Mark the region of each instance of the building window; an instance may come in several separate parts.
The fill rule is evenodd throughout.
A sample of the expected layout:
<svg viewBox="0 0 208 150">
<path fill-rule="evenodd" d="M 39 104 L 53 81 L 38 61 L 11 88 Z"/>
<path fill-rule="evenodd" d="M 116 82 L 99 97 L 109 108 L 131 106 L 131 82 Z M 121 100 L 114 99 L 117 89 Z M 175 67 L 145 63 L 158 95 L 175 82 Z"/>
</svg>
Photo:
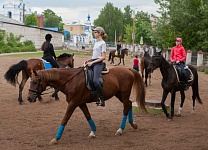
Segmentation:
<svg viewBox="0 0 208 150">
<path fill-rule="evenodd" d="M 71 26 L 70 31 L 73 31 L 73 27 L 72 28 Z"/>
<path fill-rule="evenodd" d="M 12 12 L 10 10 L 8 13 L 8 17 L 11 18 L 12 18 Z"/>
</svg>

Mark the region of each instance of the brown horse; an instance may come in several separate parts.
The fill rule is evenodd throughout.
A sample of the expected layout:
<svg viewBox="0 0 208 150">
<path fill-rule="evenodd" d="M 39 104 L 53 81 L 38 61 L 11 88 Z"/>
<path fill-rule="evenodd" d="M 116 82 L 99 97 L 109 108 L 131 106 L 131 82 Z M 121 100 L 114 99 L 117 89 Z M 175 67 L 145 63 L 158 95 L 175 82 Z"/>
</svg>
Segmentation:
<svg viewBox="0 0 208 150">
<path fill-rule="evenodd" d="M 116 57 L 120 58 L 120 62 L 116 65 L 119 65 L 121 62 L 121 58 L 123 61 L 123 65 L 125 65 L 124 60 L 125 55 L 128 56 L 128 50 L 129 49 L 125 48 L 120 51 L 120 55 L 115 55 L 116 50 L 111 50 L 109 54 L 109 58 L 108 61 L 112 60 L 111 61 L 111 63 L 109 63 L 114 65 L 114 57 Z"/>
<path fill-rule="evenodd" d="M 178 110 L 177 116 L 181 116 L 181 111 L 183 106 L 184 100 L 185 102 L 184 84 L 179 82 L 178 79 L 178 77 L 175 71 L 173 64 L 169 64 L 169 62 L 160 54 L 162 53 L 155 53 L 152 57 L 151 63 L 150 64 L 148 68 L 149 71 L 153 72 L 156 68 L 160 68 L 160 71 L 162 75 L 162 83 L 161 83 L 163 90 L 162 100 L 161 103 L 163 111 L 168 119 L 172 119 L 174 115 L 174 110 L 175 96 L 177 91 L 180 91 L 181 97 L 181 102 L 180 106 Z M 196 69 L 194 66 L 188 65 L 189 70 L 190 68 L 191 73 L 193 76 L 190 80 L 188 84 L 188 85 L 192 87 L 192 91 L 193 95 L 192 96 L 193 104 L 192 111 L 194 111 L 195 107 L 195 100 L 197 99 L 200 104 L 202 104 L 202 101 L 199 95 L 198 82 L 198 74 Z M 165 102 L 169 92 L 170 94 L 171 92 L 171 114 L 168 113 L 165 104 Z"/>
<path fill-rule="evenodd" d="M 147 80 L 149 77 L 149 85 L 151 85 L 151 72 L 148 72 L 148 67 L 150 63 L 151 59 L 151 56 L 150 56 L 148 51 L 145 51 L 144 55 L 141 60 L 140 66 L 141 74 L 142 74 L 142 78 L 144 78 L 144 70 L 145 72 L 145 84 L 147 87 Z"/>
<path fill-rule="evenodd" d="M 16 86 L 16 85 L 18 82 L 18 76 L 20 71 L 22 71 L 22 80 L 20 84 L 19 85 L 19 95 L 18 100 L 19 104 L 22 104 L 23 101 L 22 96 L 22 92 L 25 85 L 29 77 L 33 77 L 34 76 L 36 71 L 44 69 L 44 65 L 41 59 L 31 59 L 27 60 L 23 60 L 18 63 L 11 66 L 5 74 L 4 76 L 5 78 L 11 85 Z M 64 53 L 57 57 L 57 61 L 59 64 L 61 68 L 69 67 L 73 68 L 74 66 L 74 60 L 73 58 L 74 54 L 71 55 L 71 54 Z M 55 95 L 55 98 L 58 99 L 58 95 Z M 40 95 L 39 100 L 41 100 L 42 99 Z"/>
<path fill-rule="evenodd" d="M 65 126 L 69 120 L 75 109 L 78 107 L 82 110 L 91 128 L 91 132 L 89 137 L 95 137 L 96 126 L 92 119 L 86 103 L 97 102 L 97 96 L 93 98 L 91 97 L 91 93 L 88 89 L 86 85 L 86 81 L 85 77 L 84 68 L 80 68 L 74 69 L 68 68 L 70 69 L 59 69 L 41 70 L 37 72 L 37 77 L 33 78 L 30 84 L 30 89 L 28 95 L 28 100 L 33 103 L 37 97 L 46 89 L 46 86 L 51 86 L 58 89 L 66 95 L 66 101 L 68 102 L 68 106 L 64 117 L 59 128 L 57 133 L 55 137 L 50 143 L 56 143 L 61 137 Z M 132 102 L 129 100 L 132 88 L 134 87 L 136 94 L 136 101 L 140 106 L 143 111 L 146 112 L 145 103 L 145 89 L 143 81 L 139 73 L 133 69 L 120 67 L 117 67 L 110 69 L 108 74 L 104 74 L 103 77 L 104 81 L 103 86 L 103 90 L 106 101 L 115 95 L 123 104 L 123 118 L 119 129 L 117 130 L 116 135 L 121 135 L 125 127 L 127 116 L 129 122 L 134 129 L 137 129 L 137 124 L 133 122 L 132 109 Z"/>
</svg>

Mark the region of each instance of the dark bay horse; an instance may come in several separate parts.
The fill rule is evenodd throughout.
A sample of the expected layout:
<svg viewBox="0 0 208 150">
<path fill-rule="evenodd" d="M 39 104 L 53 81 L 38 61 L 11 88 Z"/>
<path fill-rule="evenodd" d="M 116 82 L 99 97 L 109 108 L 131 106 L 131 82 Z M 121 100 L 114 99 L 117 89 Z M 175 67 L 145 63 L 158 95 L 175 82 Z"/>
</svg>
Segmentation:
<svg viewBox="0 0 208 150">
<path fill-rule="evenodd" d="M 86 85 L 86 81 L 85 76 L 84 69 L 82 66 L 81 68 L 71 69 L 72 68 L 60 69 L 56 69 L 56 68 L 48 70 L 41 70 L 37 72 L 37 77 L 33 78 L 30 84 L 30 89 L 28 95 L 28 100 L 33 103 L 40 93 L 45 90 L 47 86 L 51 86 L 58 89 L 66 95 L 66 101 L 68 102 L 68 106 L 64 117 L 59 128 L 57 133 L 55 137 L 51 142 L 52 144 L 56 143 L 61 137 L 64 129 L 71 116 L 76 108 L 79 107 L 84 114 L 91 128 L 91 132 L 88 137 L 95 137 L 96 126 L 92 119 L 86 103 L 97 102 L 97 97 L 91 99 L 91 93 L 88 89 Z M 133 86 L 136 93 L 136 101 L 143 111 L 147 113 L 145 106 L 145 89 L 143 81 L 139 73 L 133 69 L 120 67 L 116 67 L 111 69 L 110 69 L 108 74 L 103 74 L 104 83 L 103 84 L 103 89 L 105 100 L 107 100 L 114 96 L 116 96 L 119 100 L 119 101 L 123 103 L 123 118 L 119 129 L 117 130 L 116 135 L 121 135 L 125 127 L 127 118 L 132 127 L 135 129 L 137 128 L 137 124 L 133 121 L 132 110 L 132 102 L 129 100 L 132 88 Z"/>
<path fill-rule="evenodd" d="M 6 72 L 4 76 L 4 77 L 11 85 L 16 86 L 16 85 L 18 82 L 18 76 L 20 71 L 22 71 L 22 79 L 20 84 L 19 85 L 19 95 L 18 100 L 19 104 L 22 104 L 23 101 L 22 96 L 22 92 L 25 85 L 29 77 L 31 77 L 35 76 L 35 72 L 38 70 L 40 70 L 44 69 L 44 65 L 41 59 L 30 59 L 26 60 L 23 60 L 18 63 L 11 66 Z M 57 57 L 57 61 L 59 64 L 61 68 L 69 67 L 72 68 L 74 67 L 74 57 L 73 59 L 74 54 L 70 54 L 64 53 Z M 59 96 L 55 95 L 56 97 L 54 98 L 58 99 L 58 97 Z M 39 100 L 41 100 L 41 97 L 39 97 Z"/>
<path fill-rule="evenodd" d="M 111 61 L 111 63 L 109 63 L 114 65 L 114 57 L 118 57 L 120 60 L 120 62 L 116 65 L 119 65 L 121 63 L 121 58 L 123 61 L 123 65 L 125 65 L 124 60 L 125 55 L 128 56 L 128 50 L 129 49 L 125 48 L 120 51 L 120 55 L 115 55 L 116 50 L 111 50 L 109 54 L 109 58 L 108 61 L 112 60 Z"/>
<path fill-rule="evenodd" d="M 150 63 L 151 59 L 151 57 L 149 53 L 149 51 L 145 51 L 144 55 L 141 60 L 140 67 L 141 72 L 142 76 L 143 79 L 144 77 L 144 71 L 145 73 L 145 84 L 147 87 L 147 80 L 149 77 L 149 85 L 151 85 L 151 72 L 148 72 L 148 67 Z"/>
<path fill-rule="evenodd" d="M 177 91 L 180 91 L 181 97 L 181 102 L 180 106 L 178 110 L 177 116 L 181 116 L 181 112 L 185 98 L 184 88 L 184 84 L 180 84 L 177 77 L 173 64 L 169 64 L 169 62 L 160 54 L 162 53 L 156 53 L 156 54 L 152 56 L 152 59 L 150 64 L 148 68 L 151 72 L 157 68 L 159 68 L 163 78 L 162 79 L 162 85 L 161 83 L 163 90 L 162 100 L 161 102 L 162 108 L 165 114 L 168 119 L 172 119 L 174 115 L 174 110 L 175 96 Z M 197 71 L 195 67 L 191 65 L 188 65 L 188 67 L 191 71 L 193 75 L 193 80 L 190 80 L 188 84 L 188 85 L 192 87 L 192 94 L 193 106 L 192 111 L 194 111 L 195 107 L 195 102 L 196 98 L 197 100 L 201 105 L 202 103 L 202 101 L 199 95 L 198 80 L 198 75 Z M 166 108 L 165 103 L 168 93 L 171 93 L 171 114 L 168 113 Z"/>
</svg>

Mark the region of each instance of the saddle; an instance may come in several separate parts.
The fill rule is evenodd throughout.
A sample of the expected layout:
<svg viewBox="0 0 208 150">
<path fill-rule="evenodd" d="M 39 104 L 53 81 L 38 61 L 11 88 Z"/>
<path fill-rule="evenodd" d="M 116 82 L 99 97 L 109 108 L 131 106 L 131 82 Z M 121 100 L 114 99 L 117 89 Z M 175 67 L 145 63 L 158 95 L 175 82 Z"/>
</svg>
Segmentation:
<svg viewBox="0 0 208 150">
<path fill-rule="evenodd" d="M 51 63 L 43 59 L 41 59 L 44 65 L 44 68 L 47 69 L 51 69 L 52 67 Z"/>
<path fill-rule="evenodd" d="M 96 91 L 96 90 L 93 83 L 93 71 L 91 67 L 87 67 L 86 65 L 85 69 L 86 67 L 85 72 L 86 84 L 87 88 L 91 91 Z M 102 63 L 104 64 L 103 67 L 104 65 L 101 76 L 99 77 L 99 81 L 101 85 L 102 87 L 103 85 L 103 81 L 104 81 L 102 77 L 102 74 L 106 74 L 110 71 L 109 70 L 106 66 L 106 63 L 104 62 Z"/>
<path fill-rule="evenodd" d="M 179 66 L 175 65 L 173 65 L 173 67 L 176 73 L 177 78 L 179 83 L 183 83 L 184 81 L 183 76 L 182 78 L 181 68 Z M 188 82 L 194 81 L 193 80 L 193 75 L 192 71 L 187 67 L 189 66 L 185 66 L 184 68 Z"/>
</svg>

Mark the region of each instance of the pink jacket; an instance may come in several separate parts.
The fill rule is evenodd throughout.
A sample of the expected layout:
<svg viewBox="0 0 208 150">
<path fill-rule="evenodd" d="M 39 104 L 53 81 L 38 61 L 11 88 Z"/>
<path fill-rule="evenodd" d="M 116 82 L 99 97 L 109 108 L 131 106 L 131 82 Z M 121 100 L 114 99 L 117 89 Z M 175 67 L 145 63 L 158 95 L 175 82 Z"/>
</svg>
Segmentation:
<svg viewBox="0 0 208 150">
<path fill-rule="evenodd" d="M 171 51 L 170 59 L 171 61 L 175 61 L 180 60 L 178 61 L 182 62 L 186 60 L 186 53 L 184 47 L 182 45 L 178 45 L 178 46 L 173 47 Z"/>
</svg>

